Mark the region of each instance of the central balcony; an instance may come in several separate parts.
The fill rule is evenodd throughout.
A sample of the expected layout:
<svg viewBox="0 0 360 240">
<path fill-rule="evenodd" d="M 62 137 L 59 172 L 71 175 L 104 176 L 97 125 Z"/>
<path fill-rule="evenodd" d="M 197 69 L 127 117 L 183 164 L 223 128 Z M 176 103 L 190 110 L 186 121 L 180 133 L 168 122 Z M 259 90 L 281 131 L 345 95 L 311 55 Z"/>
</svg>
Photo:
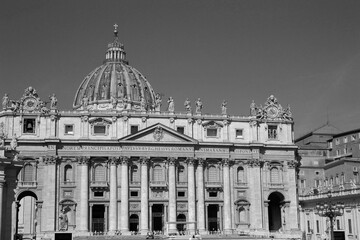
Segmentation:
<svg viewBox="0 0 360 240">
<path fill-rule="evenodd" d="M 166 181 L 150 181 L 150 188 L 155 189 L 167 189 L 168 185 Z"/>
<path fill-rule="evenodd" d="M 217 190 L 221 191 L 223 189 L 223 185 L 222 182 L 216 182 L 210 181 L 212 182 L 206 181 L 205 184 L 205 188 L 208 190 Z"/>
<path fill-rule="evenodd" d="M 90 188 L 92 188 L 94 190 L 107 190 L 109 187 L 109 185 L 107 181 L 91 181 L 90 184 Z"/>
<path fill-rule="evenodd" d="M 18 183 L 18 187 L 21 188 L 36 188 L 37 186 L 37 181 L 19 181 Z"/>
</svg>

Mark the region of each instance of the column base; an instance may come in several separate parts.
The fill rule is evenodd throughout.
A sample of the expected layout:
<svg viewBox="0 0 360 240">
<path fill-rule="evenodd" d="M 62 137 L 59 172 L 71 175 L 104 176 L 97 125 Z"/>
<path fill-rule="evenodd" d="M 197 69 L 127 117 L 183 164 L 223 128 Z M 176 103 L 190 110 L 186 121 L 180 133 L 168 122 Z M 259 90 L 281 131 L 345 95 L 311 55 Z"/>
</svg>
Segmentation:
<svg viewBox="0 0 360 240">
<path fill-rule="evenodd" d="M 146 235 L 151 231 L 148 229 L 141 229 L 140 232 L 141 235 Z"/>
<path fill-rule="evenodd" d="M 202 235 L 207 235 L 208 233 L 209 232 L 204 229 L 198 229 L 199 234 Z"/>
<path fill-rule="evenodd" d="M 127 229 L 123 230 L 120 230 L 122 236 L 123 235 L 131 235 L 131 232 Z"/>
<path fill-rule="evenodd" d="M 224 234 L 233 234 L 233 229 L 224 229 Z"/>
</svg>

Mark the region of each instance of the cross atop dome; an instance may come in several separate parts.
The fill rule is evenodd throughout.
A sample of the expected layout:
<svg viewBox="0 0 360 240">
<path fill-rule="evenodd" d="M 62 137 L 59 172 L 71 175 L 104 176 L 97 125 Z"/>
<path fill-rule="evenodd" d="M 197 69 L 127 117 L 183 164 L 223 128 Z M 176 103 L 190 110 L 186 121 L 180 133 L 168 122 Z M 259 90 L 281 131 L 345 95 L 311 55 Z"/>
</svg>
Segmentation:
<svg viewBox="0 0 360 240">
<path fill-rule="evenodd" d="M 117 31 L 118 27 L 118 25 L 116 23 L 112 26 L 114 26 L 114 34 L 116 38 L 118 34 L 118 29 Z"/>
</svg>

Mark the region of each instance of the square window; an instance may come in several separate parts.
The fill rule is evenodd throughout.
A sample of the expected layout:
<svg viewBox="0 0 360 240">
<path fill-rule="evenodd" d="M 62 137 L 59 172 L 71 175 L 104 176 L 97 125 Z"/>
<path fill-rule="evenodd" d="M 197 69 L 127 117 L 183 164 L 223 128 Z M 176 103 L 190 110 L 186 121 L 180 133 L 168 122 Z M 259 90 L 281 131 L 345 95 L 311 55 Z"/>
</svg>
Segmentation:
<svg viewBox="0 0 360 240">
<path fill-rule="evenodd" d="M 133 125 L 129 128 L 132 128 L 130 130 L 132 135 L 133 134 L 137 133 L 139 128 L 138 125 Z"/>
<path fill-rule="evenodd" d="M 182 126 L 177 126 L 176 131 L 182 134 L 184 134 L 184 127 Z"/>
<path fill-rule="evenodd" d="M 138 191 L 131 191 L 130 194 L 131 197 L 138 197 Z"/>
<path fill-rule="evenodd" d="M 211 192 L 209 192 L 209 197 L 217 197 L 218 195 L 218 193 L 213 191 Z"/>
<path fill-rule="evenodd" d="M 65 125 L 65 134 L 70 134 L 70 135 L 74 134 L 74 126 L 72 125 Z"/>
<path fill-rule="evenodd" d="M 23 133 L 35 133 L 35 119 L 24 119 L 23 129 Z"/>
<path fill-rule="evenodd" d="M 98 191 L 94 192 L 94 197 L 104 197 L 104 192 L 102 191 Z"/>
<path fill-rule="evenodd" d="M 185 197 L 185 191 L 178 191 L 178 197 Z"/>
<path fill-rule="evenodd" d="M 217 133 L 218 129 L 214 128 L 209 128 L 206 130 L 207 136 L 208 137 L 217 137 Z"/>
<path fill-rule="evenodd" d="M 236 138 L 243 138 L 243 129 L 236 129 L 235 135 L 236 133 Z"/>
<path fill-rule="evenodd" d="M 97 135 L 105 135 L 106 133 L 106 126 L 102 125 L 98 125 L 94 126 L 94 134 Z"/>
<path fill-rule="evenodd" d="M 268 138 L 271 139 L 277 139 L 277 126 L 275 125 L 269 125 L 268 128 Z"/>
</svg>

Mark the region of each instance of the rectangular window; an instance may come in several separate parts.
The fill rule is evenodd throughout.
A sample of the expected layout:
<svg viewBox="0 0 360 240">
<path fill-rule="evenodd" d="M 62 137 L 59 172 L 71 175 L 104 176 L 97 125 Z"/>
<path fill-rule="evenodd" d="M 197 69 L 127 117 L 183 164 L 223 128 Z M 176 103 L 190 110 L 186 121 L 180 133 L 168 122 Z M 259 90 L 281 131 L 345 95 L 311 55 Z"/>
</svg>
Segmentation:
<svg viewBox="0 0 360 240">
<path fill-rule="evenodd" d="M 184 134 L 184 127 L 182 126 L 177 126 L 176 131 L 182 134 Z"/>
<path fill-rule="evenodd" d="M 352 228 L 351 219 L 348 219 L 348 224 L 349 234 L 352 234 Z"/>
<path fill-rule="evenodd" d="M 69 134 L 70 135 L 74 134 L 74 126 L 72 125 L 65 125 L 65 134 Z"/>
<path fill-rule="evenodd" d="M 178 197 L 185 197 L 185 191 L 178 191 L 178 195 L 177 193 Z"/>
<path fill-rule="evenodd" d="M 33 118 L 31 119 L 24 119 L 23 124 L 23 133 L 27 133 L 31 134 L 35 133 L 35 119 Z"/>
<path fill-rule="evenodd" d="M 337 219 L 337 230 L 340 230 L 340 221 L 341 220 Z"/>
<path fill-rule="evenodd" d="M 320 233 L 319 221 L 317 219 L 316 221 L 316 227 L 317 233 Z"/>
<path fill-rule="evenodd" d="M 94 192 L 94 197 L 104 197 L 104 192 L 102 191 L 98 191 Z"/>
<path fill-rule="evenodd" d="M 134 134 L 138 132 L 138 126 L 137 125 L 133 125 L 130 127 L 131 129 L 130 128 L 131 134 Z"/>
<path fill-rule="evenodd" d="M 130 191 L 130 196 L 133 197 L 138 197 L 138 191 Z"/>
<path fill-rule="evenodd" d="M 277 139 L 277 126 L 270 125 L 269 127 L 268 125 L 268 139 Z"/>
<path fill-rule="evenodd" d="M 311 233 L 311 227 L 309 219 L 307 222 L 307 229 L 308 233 Z"/>
<path fill-rule="evenodd" d="M 320 183 L 320 180 L 316 179 L 318 180 L 315 180 L 315 187 L 319 187 Z"/>
<path fill-rule="evenodd" d="M 306 183 L 305 179 L 301 179 L 300 182 L 300 186 L 301 188 L 305 188 L 306 187 Z"/>
<path fill-rule="evenodd" d="M 348 140 L 347 135 L 346 138 L 345 136 L 343 140 L 345 144 L 346 142 L 347 144 Z"/>
<path fill-rule="evenodd" d="M 217 197 L 218 193 L 213 191 L 211 192 L 209 192 L 209 197 Z"/>
<path fill-rule="evenodd" d="M 217 137 L 217 129 L 212 128 L 208 128 L 206 132 L 207 133 L 207 137 Z"/>
<path fill-rule="evenodd" d="M 105 135 L 106 133 L 106 126 L 102 125 L 96 125 L 98 126 L 94 126 L 94 134 L 99 135 Z"/>
<path fill-rule="evenodd" d="M 236 138 L 243 138 L 243 129 L 236 129 L 235 135 L 236 133 Z"/>
</svg>

